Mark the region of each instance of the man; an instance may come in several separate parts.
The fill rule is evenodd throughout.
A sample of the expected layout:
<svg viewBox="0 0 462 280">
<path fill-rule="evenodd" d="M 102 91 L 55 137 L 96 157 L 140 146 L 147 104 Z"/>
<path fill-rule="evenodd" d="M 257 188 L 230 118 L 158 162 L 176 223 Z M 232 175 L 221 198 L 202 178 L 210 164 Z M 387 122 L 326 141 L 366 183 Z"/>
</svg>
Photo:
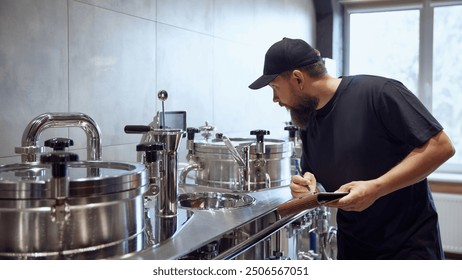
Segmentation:
<svg viewBox="0 0 462 280">
<path fill-rule="evenodd" d="M 367 75 L 347 76 L 339 78 L 329 76 L 318 52 L 303 40 L 284 38 L 269 48 L 265 56 L 263 75 L 250 85 L 250 89 L 258 89 L 268 85 L 273 89 L 273 100 L 290 111 L 293 123 L 301 129 L 300 134 L 303 146 L 301 161 L 303 176 L 294 176 L 290 185 L 293 196 L 303 195 L 315 189 L 316 180 L 328 191 L 350 192 L 346 196 L 328 206 L 338 208 L 337 217 L 338 235 L 337 239 L 338 259 L 444 259 L 441 242 L 437 215 L 426 177 L 456 153 L 454 147 L 438 122 L 409 90 L 398 81 L 381 77 Z"/>
</svg>

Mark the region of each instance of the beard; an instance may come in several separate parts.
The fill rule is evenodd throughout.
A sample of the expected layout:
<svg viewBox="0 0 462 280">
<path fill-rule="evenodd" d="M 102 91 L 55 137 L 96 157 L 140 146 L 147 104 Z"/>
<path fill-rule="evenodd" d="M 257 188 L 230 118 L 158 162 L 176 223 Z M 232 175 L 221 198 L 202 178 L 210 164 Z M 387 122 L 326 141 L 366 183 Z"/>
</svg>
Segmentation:
<svg viewBox="0 0 462 280">
<path fill-rule="evenodd" d="M 319 99 L 314 97 L 300 96 L 300 101 L 297 107 L 289 108 L 288 109 L 290 113 L 293 124 L 298 127 L 304 129 L 308 127 L 312 115 L 315 111 L 319 103 Z"/>
</svg>

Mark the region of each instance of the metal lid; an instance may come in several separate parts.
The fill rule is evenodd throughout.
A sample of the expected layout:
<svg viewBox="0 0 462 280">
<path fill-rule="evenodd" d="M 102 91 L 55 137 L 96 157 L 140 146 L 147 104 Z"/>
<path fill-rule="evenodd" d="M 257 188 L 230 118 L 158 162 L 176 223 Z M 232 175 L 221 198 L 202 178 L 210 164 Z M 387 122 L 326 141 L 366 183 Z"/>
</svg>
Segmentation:
<svg viewBox="0 0 462 280">
<path fill-rule="evenodd" d="M 194 143 L 194 146 L 196 153 L 209 153 L 228 154 L 230 153 L 228 149 L 222 139 L 215 139 L 207 141 L 201 140 Z M 294 143 L 278 139 L 264 139 L 265 150 L 265 154 L 283 154 L 287 153 L 292 154 L 293 144 Z M 245 146 L 250 146 L 250 154 L 255 154 L 255 138 L 228 138 L 232 143 L 238 150 Z"/>
<path fill-rule="evenodd" d="M 78 161 L 78 162 L 68 162 L 69 186 L 69 197 L 80 197 L 95 196 L 104 194 L 121 192 L 139 188 L 148 183 L 147 172 L 145 166 L 140 163 L 108 162 L 102 161 Z M 51 173 L 51 164 L 35 163 L 24 163 L 4 165 L 0 165 L 0 199 L 11 199 L 15 200 L 24 199 L 41 199 L 52 198 L 50 185 Z"/>
</svg>

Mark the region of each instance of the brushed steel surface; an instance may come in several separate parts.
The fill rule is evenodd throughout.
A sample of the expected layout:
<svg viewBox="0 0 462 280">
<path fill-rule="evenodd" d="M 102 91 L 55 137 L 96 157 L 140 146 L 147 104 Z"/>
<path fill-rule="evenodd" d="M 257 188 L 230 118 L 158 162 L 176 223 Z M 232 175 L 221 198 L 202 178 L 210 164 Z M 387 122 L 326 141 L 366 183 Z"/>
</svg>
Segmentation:
<svg viewBox="0 0 462 280">
<path fill-rule="evenodd" d="M 55 198 L 50 190 L 51 165 L 38 163 L 5 165 L 0 166 L 0 228 L 5 229 L 0 236 L 0 259 L 97 259 L 110 257 L 144 249 L 144 194 L 147 187 L 148 179 L 144 165 L 135 163 L 107 162 L 95 161 L 93 162 L 77 162 L 69 163 L 69 195 L 63 199 Z M 88 169 L 98 169 L 99 176 L 92 177 Z"/>
</svg>

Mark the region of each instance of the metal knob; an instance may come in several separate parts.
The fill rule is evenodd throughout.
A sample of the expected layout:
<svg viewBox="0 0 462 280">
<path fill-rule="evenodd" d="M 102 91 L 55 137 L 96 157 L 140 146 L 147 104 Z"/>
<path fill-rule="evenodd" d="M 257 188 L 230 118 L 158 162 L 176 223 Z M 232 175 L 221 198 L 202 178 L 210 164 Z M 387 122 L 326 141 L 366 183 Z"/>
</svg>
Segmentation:
<svg viewBox="0 0 462 280">
<path fill-rule="evenodd" d="M 289 137 L 290 139 L 294 139 L 296 135 L 296 131 L 300 130 L 295 126 L 291 125 L 289 126 L 287 126 L 283 129 L 289 131 Z"/>
<path fill-rule="evenodd" d="M 269 135 L 270 133 L 270 131 L 264 130 L 254 130 L 250 131 L 251 136 L 252 135 L 255 135 L 257 139 L 257 142 L 263 142 L 264 136 L 265 135 Z"/>
<path fill-rule="evenodd" d="M 158 93 L 158 99 L 162 101 L 163 101 L 167 100 L 168 96 L 168 95 L 167 91 L 163 90 L 160 90 Z"/>
<path fill-rule="evenodd" d="M 188 128 L 187 129 L 187 139 L 190 140 L 194 140 L 195 134 L 196 133 L 200 132 L 200 130 L 198 128 L 190 127 Z"/>
<path fill-rule="evenodd" d="M 55 151 L 64 151 L 66 147 L 67 148 L 74 145 L 74 143 L 72 139 L 66 138 L 51 138 L 53 139 L 49 139 L 44 142 L 44 146 L 52 148 Z"/>
<path fill-rule="evenodd" d="M 144 151 L 146 156 L 146 162 L 151 163 L 157 161 L 157 152 L 160 151 L 164 150 L 164 144 L 162 143 L 141 143 L 136 146 L 136 151 Z"/>
<path fill-rule="evenodd" d="M 270 131 L 264 130 L 253 130 L 249 132 L 251 133 L 249 134 L 257 136 L 256 137 L 256 154 L 259 155 L 263 154 L 265 152 L 264 141 L 264 135 L 269 135 L 270 133 Z"/>
<path fill-rule="evenodd" d="M 67 176 L 67 163 L 69 162 L 78 161 L 78 155 L 73 153 L 67 153 L 60 152 L 56 153 L 51 153 L 45 154 L 40 156 L 40 162 L 43 163 L 50 163 L 52 167 L 52 176 L 55 177 L 63 177 Z"/>
<path fill-rule="evenodd" d="M 163 90 L 160 90 L 158 93 L 158 98 L 161 102 L 162 100 L 162 121 L 161 126 L 164 130 L 166 128 L 165 123 L 165 112 L 164 101 L 167 100 L 168 96 L 168 95 L 167 91 Z"/>
<path fill-rule="evenodd" d="M 201 134 L 206 141 L 210 138 L 212 134 L 212 133 L 210 132 L 215 130 L 215 126 L 212 125 L 207 122 L 209 121 L 205 121 L 205 125 L 204 126 L 200 126 L 199 129 L 202 133 Z"/>
</svg>

